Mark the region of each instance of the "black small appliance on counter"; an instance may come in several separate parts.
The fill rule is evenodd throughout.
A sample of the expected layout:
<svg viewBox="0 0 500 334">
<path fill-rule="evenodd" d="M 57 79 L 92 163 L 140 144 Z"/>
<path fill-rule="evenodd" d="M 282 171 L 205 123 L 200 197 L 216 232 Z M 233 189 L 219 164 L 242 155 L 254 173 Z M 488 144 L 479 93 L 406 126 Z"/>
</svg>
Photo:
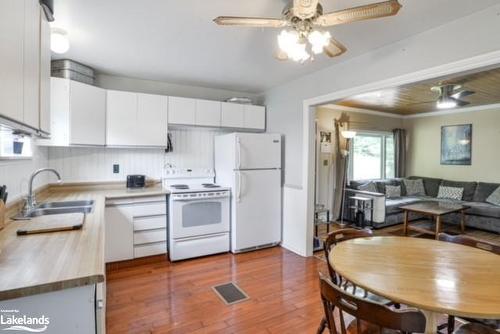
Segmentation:
<svg viewBox="0 0 500 334">
<path fill-rule="evenodd" d="M 131 188 L 133 189 L 140 188 L 144 188 L 145 186 L 146 175 L 127 175 L 127 182 L 126 184 L 127 188 Z"/>
</svg>

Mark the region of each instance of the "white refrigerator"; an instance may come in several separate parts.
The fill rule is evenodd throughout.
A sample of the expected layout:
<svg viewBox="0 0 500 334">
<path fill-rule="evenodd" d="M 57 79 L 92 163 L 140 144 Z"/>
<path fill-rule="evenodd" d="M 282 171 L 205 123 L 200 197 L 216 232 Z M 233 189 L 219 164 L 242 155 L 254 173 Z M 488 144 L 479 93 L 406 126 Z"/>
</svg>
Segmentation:
<svg viewBox="0 0 500 334">
<path fill-rule="evenodd" d="M 253 250 L 260 248 L 273 246 L 281 243 L 281 207 L 282 203 L 281 178 L 281 135 L 275 134 L 232 133 L 215 137 L 215 163 L 216 183 L 232 188 L 231 203 L 231 251 L 235 253 Z"/>
</svg>

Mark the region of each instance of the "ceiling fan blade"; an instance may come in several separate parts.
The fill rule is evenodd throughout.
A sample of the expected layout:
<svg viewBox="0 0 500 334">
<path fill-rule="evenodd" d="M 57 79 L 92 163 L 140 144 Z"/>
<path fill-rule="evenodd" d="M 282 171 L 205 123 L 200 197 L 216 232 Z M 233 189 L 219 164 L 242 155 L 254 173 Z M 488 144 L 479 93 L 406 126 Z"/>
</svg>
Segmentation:
<svg viewBox="0 0 500 334">
<path fill-rule="evenodd" d="M 364 20 L 372 19 L 389 16 L 396 15 L 401 7 L 402 7 L 397 0 L 390 0 L 382 2 L 348 9 L 325 14 L 319 17 L 315 23 L 321 26 L 331 26 L 349 23 Z"/>
<path fill-rule="evenodd" d="M 451 95 L 451 97 L 456 98 L 454 99 L 459 99 L 465 97 L 475 94 L 475 92 L 474 91 L 470 91 L 466 90 L 464 91 L 460 91 Z"/>
<path fill-rule="evenodd" d="M 217 25 L 232 26 L 257 27 L 261 27 L 266 28 L 266 27 L 273 28 L 279 28 L 288 25 L 288 21 L 280 19 L 272 18 L 263 18 L 243 17 L 219 16 L 213 20 Z"/>
<path fill-rule="evenodd" d="M 329 43 L 328 45 L 324 47 L 324 52 L 327 56 L 331 57 L 335 57 L 340 55 L 346 52 L 347 50 L 345 46 L 333 38 L 331 38 Z"/>
<path fill-rule="evenodd" d="M 296 16 L 304 20 L 315 16 L 317 12 L 317 8 L 318 6 L 319 0 L 294 0 L 293 3 L 293 16 Z"/>
<path fill-rule="evenodd" d="M 453 100 L 457 103 L 457 106 L 462 107 L 470 104 L 470 102 L 468 102 L 454 98 L 450 98 Z"/>
</svg>

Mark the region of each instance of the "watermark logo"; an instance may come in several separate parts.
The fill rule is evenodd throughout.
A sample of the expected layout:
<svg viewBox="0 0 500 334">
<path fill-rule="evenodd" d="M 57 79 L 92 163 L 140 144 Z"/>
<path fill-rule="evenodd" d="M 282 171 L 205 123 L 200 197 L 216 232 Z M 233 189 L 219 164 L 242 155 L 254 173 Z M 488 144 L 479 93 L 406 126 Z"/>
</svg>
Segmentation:
<svg viewBox="0 0 500 334">
<path fill-rule="evenodd" d="M 50 323 L 50 319 L 44 315 L 36 316 L 29 316 L 20 314 L 20 310 L 0 310 L 0 328 L 4 331 L 21 331 L 35 333 L 39 333 L 44 332 L 47 330 Z"/>
</svg>

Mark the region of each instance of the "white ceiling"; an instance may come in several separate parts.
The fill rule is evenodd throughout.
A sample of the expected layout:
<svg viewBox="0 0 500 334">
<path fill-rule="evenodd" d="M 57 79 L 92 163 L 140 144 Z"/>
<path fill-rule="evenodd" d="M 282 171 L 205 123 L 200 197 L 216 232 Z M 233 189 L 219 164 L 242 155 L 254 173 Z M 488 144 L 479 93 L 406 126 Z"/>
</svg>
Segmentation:
<svg viewBox="0 0 500 334">
<path fill-rule="evenodd" d="M 211 20 L 220 15 L 279 17 L 286 0 L 72 0 L 55 0 L 55 26 L 64 28 L 68 31 L 72 49 L 63 58 L 70 58 L 91 66 L 103 73 L 147 79 L 258 93 L 333 64 L 405 38 L 499 3 L 499 0 L 399 0 L 403 7 L 397 16 L 330 28 L 333 36 L 347 46 L 349 52 L 333 60 L 320 55 L 313 63 L 301 64 L 277 61 L 272 57 L 276 47 L 277 30 L 248 28 L 218 27 Z M 380 0 L 322 0 L 326 12 L 360 5 Z"/>
</svg>

